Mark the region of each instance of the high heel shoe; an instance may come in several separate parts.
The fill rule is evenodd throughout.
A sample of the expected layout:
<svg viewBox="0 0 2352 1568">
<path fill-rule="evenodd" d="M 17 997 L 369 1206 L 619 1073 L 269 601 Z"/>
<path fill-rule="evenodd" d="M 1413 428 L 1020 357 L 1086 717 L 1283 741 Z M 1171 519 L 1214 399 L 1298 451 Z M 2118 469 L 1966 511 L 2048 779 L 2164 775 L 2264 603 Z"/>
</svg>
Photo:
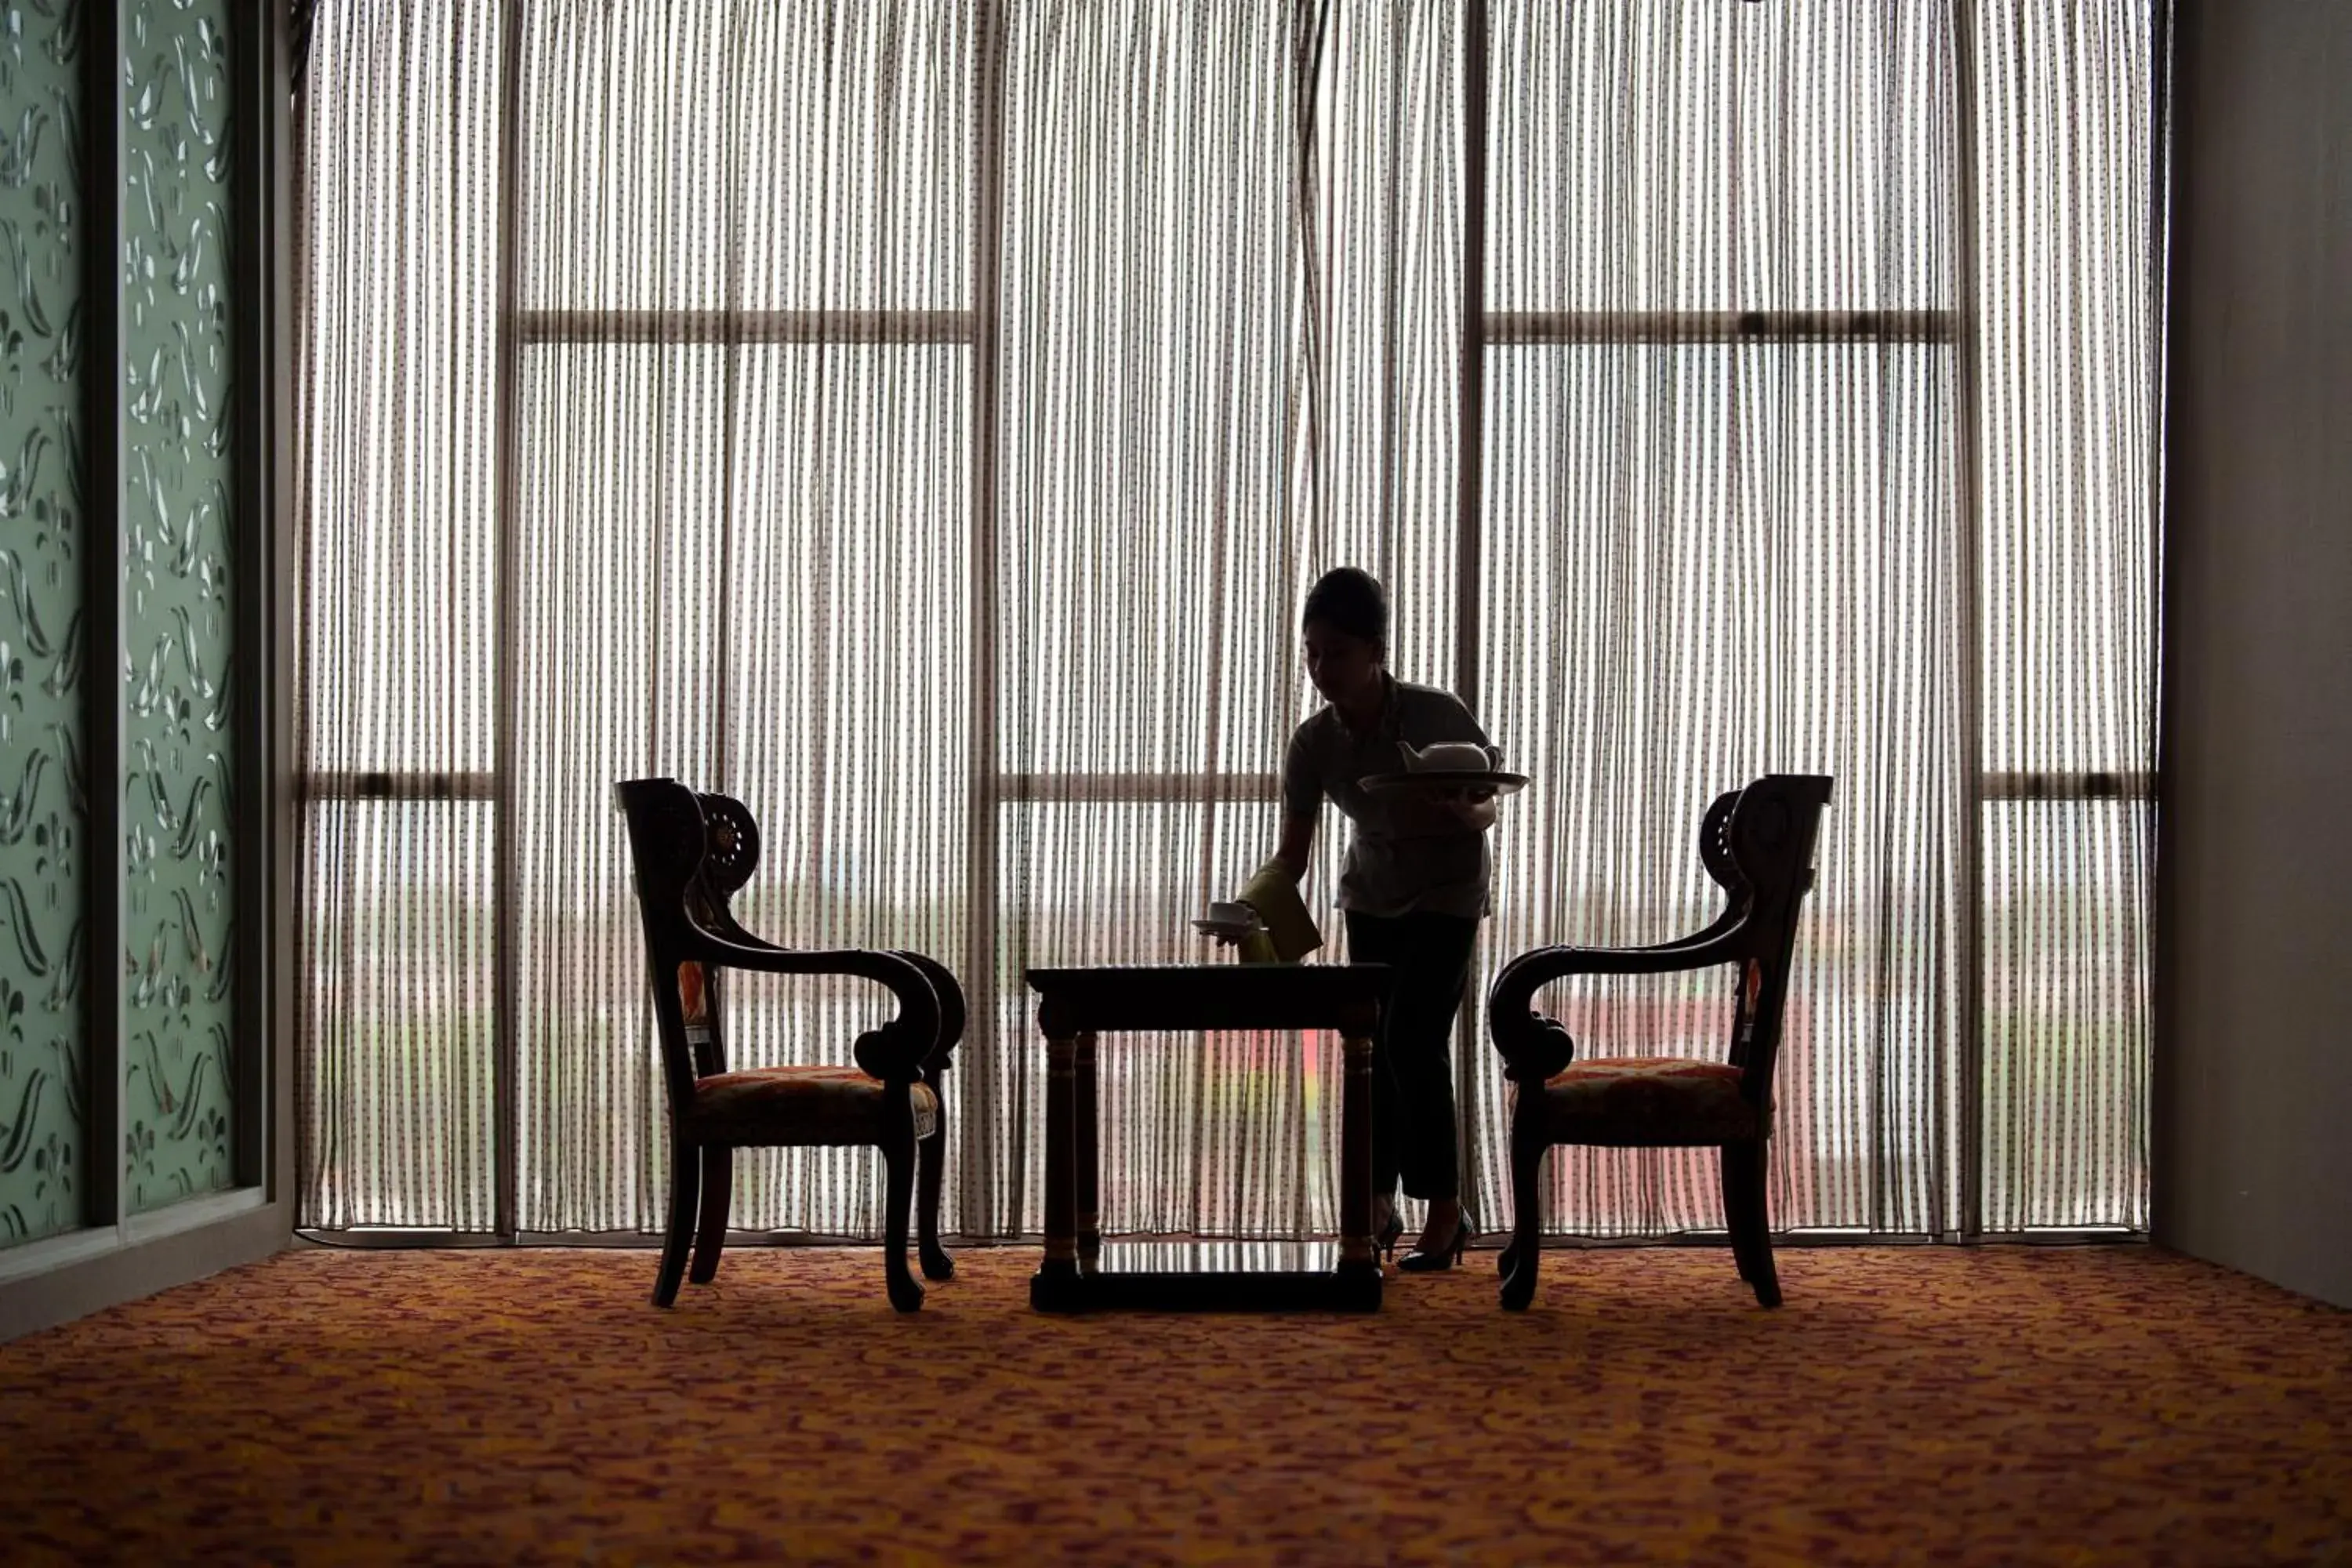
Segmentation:
<svg viewBox="0 0 2352 1568">
<path fill-rule="evenodd" d="M 1431 1272 L 1449 1269 L 1461 1260 L 1471 1235 L 1471 1223 L 1466 1212 L 1459 1216 L 1454 1233 L 1449 1245 L 1435 1250 L 1425 1251 L 1417 1246 L 1397 1262 L 1400 1269 L 1416 1272 Z"/>
<path fill-rule="evenodd" d="M 1375 1254 L 1394 1259 L 1396 1248 L 1403 1229 L 1403 1221 L 1392 1212 L 1387 1224 L 1373 1237 Z"/>
</svg>

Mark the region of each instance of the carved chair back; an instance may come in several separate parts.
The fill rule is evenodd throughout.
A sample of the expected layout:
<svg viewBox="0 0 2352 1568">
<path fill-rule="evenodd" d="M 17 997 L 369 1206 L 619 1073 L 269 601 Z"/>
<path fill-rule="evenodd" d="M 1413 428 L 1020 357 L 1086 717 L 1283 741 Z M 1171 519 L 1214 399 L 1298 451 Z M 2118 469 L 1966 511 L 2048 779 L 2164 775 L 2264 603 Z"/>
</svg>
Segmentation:
<svg viewBox="0 0 2352 1568">
<path fill-rule="evenodd" d="M 1727 896 L 1724 910 L 1702 931 L 1671 942 L 1622 950 L 1539 949 L 1512 961 L 1496 978 L 1489 1001 L 1490 1032 L 1507 1059 L 1507 1078 L 1528 1086 L 1540 1085 L 1568 1066 L 1576 1052 L 1573 1042 L 1556 1020 L 1530 1010 L 1535 993 L 1552 980 L 1572 973 L 1654 973 L 1736 963 L 1738 973 L 1727 1059 L 1742 1069 L 1741 1092 L 1752 1104 L 1768 1105 L 1782 1028 L 1800 906 L 1811 884 L 1820 823 L 1833 781 L 1820 775 L 1769 774 L 1717 798 L 1703 817 L 1698 845 L 1702 864 Z"/>
<path fill-rule="evenodd" d="M 1733 808 L 1723 813 L 1718 850 L 1701 845 L 1710 873 L 1734 891 L 1728 917 L 1737 920 L 1741 964 L 1727 1059 L 1742 1068 L 1742 1095 L 1754 1104 L 1768 1104 L 1780 1048 L 1800 911 L 1811 886 L 1821 816 L 1830 799 L 1831 779 L 1813 775 L 1769 774 L 1729 796 Z"/>
<path fill-rule="evenodd" d="M 730 796 L 694 791 L 670 779 L 639 779 L 615 786 L 631 843 L 665 1083 L 673 1110 L 689 1102 L 697 1078 L 727 1071 L 720 968 L 698 956 L 697 926 L 754 945 L 764 945 L 736 924 L 728 903 L 758 867 L 760 834 L 748 808 Z"/>
</svg>

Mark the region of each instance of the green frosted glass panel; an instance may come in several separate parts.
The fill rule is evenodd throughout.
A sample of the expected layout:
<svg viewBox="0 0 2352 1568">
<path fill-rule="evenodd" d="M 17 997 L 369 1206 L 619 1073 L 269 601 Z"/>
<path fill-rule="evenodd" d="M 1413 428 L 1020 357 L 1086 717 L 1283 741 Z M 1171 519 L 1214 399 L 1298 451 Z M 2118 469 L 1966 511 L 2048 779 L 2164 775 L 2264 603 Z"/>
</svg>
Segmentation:
<svg viewBox="0 0 2352 1568">
<path fill-rule="evenodd" d="M 126 1207 L 144 1211 L 233 1184 L 235 1053 L 242 1047 L 234 1011 L 231 886 L 233 547 L 229 212 L 230 155 L 228 0 L 132 0 L 123 14 L 123 952 L 122 1109 Z"/>
<path fill-rule="evenodd" d="M 82 259 L 78 197 L 80 20 L 77 5 L 0 5 L 0 1247 L 80 1226 L 87 1101 L 80 966 L 87 870 L 82 763 L 86 672 L 80 640 L 84 554 L 79 325 Z"/>
</svg>

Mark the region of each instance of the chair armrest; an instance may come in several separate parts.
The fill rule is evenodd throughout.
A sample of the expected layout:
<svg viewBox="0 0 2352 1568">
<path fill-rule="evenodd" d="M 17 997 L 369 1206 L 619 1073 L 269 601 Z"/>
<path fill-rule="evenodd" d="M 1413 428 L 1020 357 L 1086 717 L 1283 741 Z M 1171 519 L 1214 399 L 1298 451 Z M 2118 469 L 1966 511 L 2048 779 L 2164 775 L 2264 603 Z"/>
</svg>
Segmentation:
<svg viewBox="0 0 2352 1568">
<path fill-rule="evenodd" d="M 1679 953 L 1712 942 L 1734 929 L 1744 917 L 1743 911 L 1736 906 L 1727 910 L 1706 927 L 1683 937 L 1653 943 L 1643 943 L 1621 950 L 1598 950 L 1661 953 Z"/>
<path fill-rule="evenodd" d="M 894 950 L 897 955 L 916 965 L 929 981 L 940 1011 L 935 1044 L 920 1066 L 927 1077 L 950 1068 L 953 1050 L 961 1038 L 967 1025 L 968 1015 L 964 993 L 950 971 L 932 958 L 910 950 Z"/>
<path fill-rule="evenodd" d="M 874 1077 L 894 1081 L 912 1080 L 939 1048 L 944 1008 L 923 965 L 899 953 L 869 950 L 796 950 L 745 945 L 698 926 L 694 957 L 725 967 L 772 973 L 845 975 L 871 980 L 887 988 L 899 1002 L 899 1015 L 879 1029 L 861 1035 L 854 1051 L 859 1067 Z M 962 1010 L 959 995 L 955 1009 L 960 1020 Z"/>
<path fill-rule="evenodd" d="M 1738 939 L 1744 919 L 1673 944 L 1635 948 L 1545 947 L 1526 952 L 1504 966 L 1491 987 L 1487 1005 L 1488 1035 L 1506 1060 L 1506 1078 L 1523 1084 L 1540 1084 L 1567 1067 L 1573 1058 L 1574 1044 L 1567 1030 L 1555 1020 L 1532 1009 L 1535 993 L 1554 981 L 1573 976 L 1652 974 L 1697 970 L 1736 961 L 1745 953 Z"/>
</svg>

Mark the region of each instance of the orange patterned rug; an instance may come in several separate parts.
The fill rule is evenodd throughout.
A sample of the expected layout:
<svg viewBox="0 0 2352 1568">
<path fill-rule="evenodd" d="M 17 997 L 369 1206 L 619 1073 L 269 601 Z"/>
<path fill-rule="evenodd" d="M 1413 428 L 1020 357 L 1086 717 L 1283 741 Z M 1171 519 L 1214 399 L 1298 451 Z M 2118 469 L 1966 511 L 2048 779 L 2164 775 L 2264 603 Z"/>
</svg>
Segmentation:
<svg viewBox="0 0 2352 1568">
<path fill-rule="evenodd" d="M 653 1258 L 618 1251 L 298 1252 L 0 1348 L 0 1558 L 9 1563 L 974 1561 L 1335 1563 L 2352 1563 L 2352 1317 L 2222 1270 L 2147 1248 L 1784 1250 L 1785 1310 L 1758 1310 L 1720 1251 L 1664 1249 L 1553 1254 L 1531 1313 L 1497 1311 L 1490 1252 L 1460 1274 L 1395 1279 L 1378 1317 L 1037 1317 L 1024 1304 L 1034 1250 L 969 1250 L 916 1317 L 888 1311 L 872 1251 L 740 1249 L 671 1314 L 646 1305 Z"/>
</svg>

